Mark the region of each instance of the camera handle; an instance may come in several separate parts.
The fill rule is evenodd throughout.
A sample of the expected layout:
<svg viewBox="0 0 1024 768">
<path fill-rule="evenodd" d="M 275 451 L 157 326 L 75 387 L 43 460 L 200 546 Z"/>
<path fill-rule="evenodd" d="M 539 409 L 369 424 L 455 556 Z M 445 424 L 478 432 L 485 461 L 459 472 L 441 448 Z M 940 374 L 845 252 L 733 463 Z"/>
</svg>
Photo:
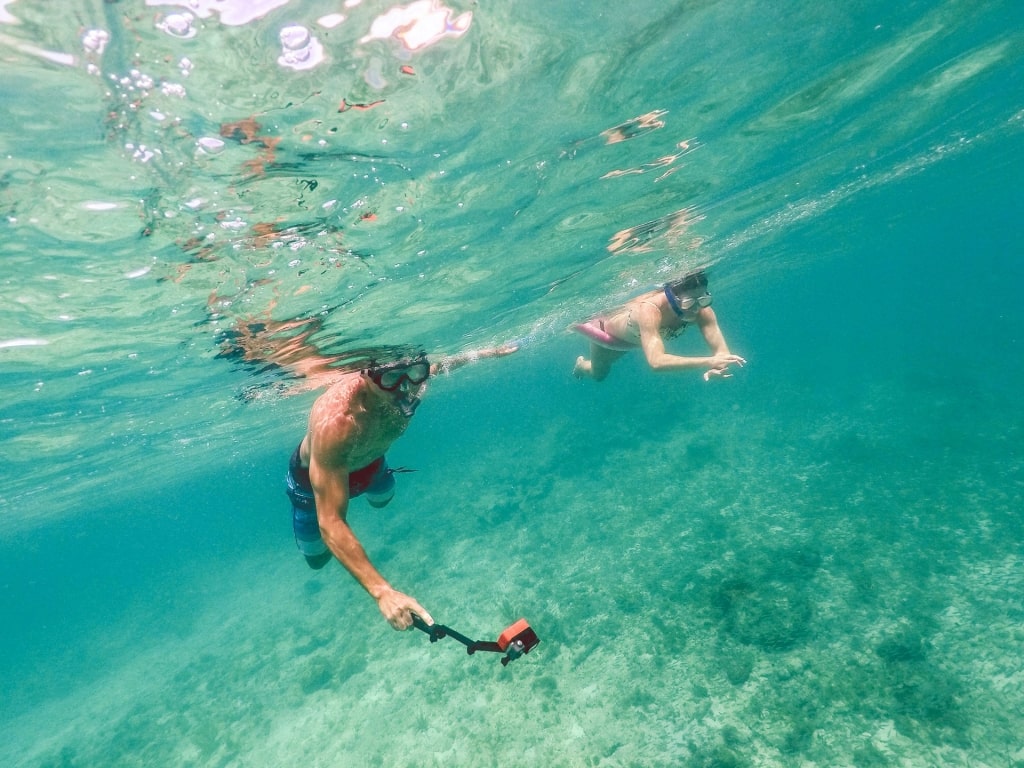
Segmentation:
<svg viewBox="0 0 1024 768">
<path fill-rule="evenodd" d="M 429 635 L 431 644 L 445 637 L 451 637 L 466 646 L 468 656 L 478 651 L 504 653 L 501 663 L 504 667 L 511 661 L 528 652 L 539 643 L 539 638 L 524 618 L 519 620 L 505 629 L 494 642 L 488 641 L 473 640 L 447 626 L 438 624 L 428 625 L 419 617 L 413 614 L 413 626 Z"/>
</svg>

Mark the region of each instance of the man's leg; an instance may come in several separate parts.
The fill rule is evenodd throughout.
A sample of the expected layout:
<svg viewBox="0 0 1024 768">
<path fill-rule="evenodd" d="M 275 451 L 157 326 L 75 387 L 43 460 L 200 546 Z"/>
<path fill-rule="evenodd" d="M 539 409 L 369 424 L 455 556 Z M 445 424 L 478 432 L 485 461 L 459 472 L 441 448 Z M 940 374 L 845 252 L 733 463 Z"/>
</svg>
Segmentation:
<svg viewBox="0 0 1024 768">
<path fill-rule="evenodd" d="M 297 546 L 304 556 L 309 566 L 315 570 L 321 569 L 332 559 L 332 555 L 321 537 L 315 509 L 306 509 L 293 504 L 293 529 Z"/>
<path fill-rule="evenodd" d="M 394 496 L 396 483 L 392 472 L 384 460 L 365 491 L 365 495 L 369 504 L 376 508 L 381 508 L 387 505 Z"/>
<path fill-rule="evenodd" d="M 304 556 L 309 566 L 315 570 L 323 568 L 332 558 L 332 554 L 322 539 L 317 518 L 314 498 L 311 492 L 296 482 L 290 469 L 286 477 L 286 492 L 292 504 L 292 512 L 293 530 L 297 547 Z"/>
</svg>

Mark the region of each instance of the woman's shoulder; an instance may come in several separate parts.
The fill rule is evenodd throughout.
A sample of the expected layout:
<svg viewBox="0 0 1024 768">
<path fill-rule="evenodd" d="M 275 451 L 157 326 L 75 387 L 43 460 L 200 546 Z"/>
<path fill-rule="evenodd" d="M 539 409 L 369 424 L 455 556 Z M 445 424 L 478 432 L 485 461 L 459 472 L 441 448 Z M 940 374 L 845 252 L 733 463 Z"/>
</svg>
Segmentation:
<svg viewBox="0 0 1024 768">
<path fill-rule="evenodd" d="M 637 297 L 630 302 L 631 307 L 647 318 L 660 321 L 666 305 L 664 295 L 659 291 L 653 291 Z"/>
<path fill-rule="evenodd" d="M 650 305 L 656 307 L 660 307 L 665 300 L 664 294 L 662 290 L 658 289 L 644 292 L 633 297 L 627 301 L 625 306 L 632 307 L 642 305 Z"/>
</svg>

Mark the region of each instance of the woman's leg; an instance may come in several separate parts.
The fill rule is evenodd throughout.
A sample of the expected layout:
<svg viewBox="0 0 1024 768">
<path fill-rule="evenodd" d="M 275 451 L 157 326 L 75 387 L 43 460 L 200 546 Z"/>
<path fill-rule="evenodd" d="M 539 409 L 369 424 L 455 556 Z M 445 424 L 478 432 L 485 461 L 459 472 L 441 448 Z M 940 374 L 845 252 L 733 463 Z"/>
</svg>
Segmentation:
<svg viewBox="0 0 1024 768">
<path fill-rule="evenodd" d="M 610 371 L 611 367 L 625 352 L 616 350 L 611 350 L 592 342 L 590 346 L 590 359 L 588 360 L 582 356 L 578 357 L 572 374 L 578 378 L 588 377 L 598 381 L 604 380 Z"/>
</svg>

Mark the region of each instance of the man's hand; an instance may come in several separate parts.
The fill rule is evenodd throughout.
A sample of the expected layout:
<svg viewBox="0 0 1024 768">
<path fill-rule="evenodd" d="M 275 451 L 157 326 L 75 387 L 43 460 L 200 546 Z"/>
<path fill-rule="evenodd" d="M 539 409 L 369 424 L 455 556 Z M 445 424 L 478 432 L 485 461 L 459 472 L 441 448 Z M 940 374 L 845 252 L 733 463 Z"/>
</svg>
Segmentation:
<svg viewBox="0 0 1024 768">
<path fill-rule="evenodd" d="M 703 373 L 703 378 L 705 382 L 710 381 L 712 376 L 724 378 L 728 378 L 733 375 L 729 372 L 729 365 L 745 366 L 746 361 L 744 358 L 733 354 L 720 354 L 712 357 L 709 364 L 709 369 Z"/>
<path fill-rule="evenodd" d="M 408 629 L 412 624 L 412 614 L 414 613 L 418 616 L 428 625 L 432 625 L 434 621 L 428 612 L 414 599 L 396 590 L 391 589 L 377 599 L 378 607 L 385 618 L 394 629 L 400 631 Z"/>
</svg>

